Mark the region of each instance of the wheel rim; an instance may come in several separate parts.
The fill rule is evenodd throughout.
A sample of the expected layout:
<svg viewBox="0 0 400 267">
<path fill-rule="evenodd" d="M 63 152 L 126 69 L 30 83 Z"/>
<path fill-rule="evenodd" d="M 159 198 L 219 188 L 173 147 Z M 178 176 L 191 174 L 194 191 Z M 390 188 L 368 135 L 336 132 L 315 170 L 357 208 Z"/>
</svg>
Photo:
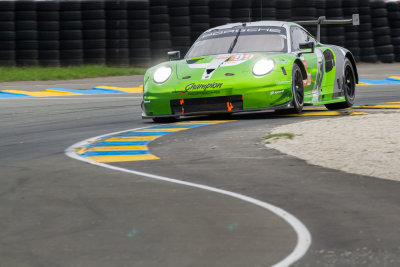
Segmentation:
<svg viewBox="0 0 400 267">
<path fill-rule="evenodd" d="M 298 69 L 295 74 L 294 81 L 294 85 L 293 83 L 294 89 L 294 98 L 296 107 L 299 107 L 303 105 L 304 96 L 303 83 L 302 75 L 300 71 Z"/>
<path fill-rule="evenodd" d="M 350 66 L 347 66 L 345 72 L 345 91 L 347 96 L 351 98 L 353 98 L 355 93 L 355 79 L 353 73 L 353 72 Z"/>
</svg>

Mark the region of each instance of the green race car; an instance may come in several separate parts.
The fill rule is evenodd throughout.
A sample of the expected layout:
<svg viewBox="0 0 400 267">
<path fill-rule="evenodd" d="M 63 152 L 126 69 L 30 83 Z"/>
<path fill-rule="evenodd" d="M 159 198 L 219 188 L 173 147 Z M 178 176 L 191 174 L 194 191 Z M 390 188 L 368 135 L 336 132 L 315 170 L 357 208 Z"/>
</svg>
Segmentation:
<svg viewBox="0 0 400 267">
<path fill-rule="evenodd" d="M 171 61 L 162 63 L 149 69 L 145 74 L 142 107 L 142 118 L 151 118 L 155 121 L 162 121 L 169 118 L 205 114 L 245 112 L 273 109 L 277 110 L 286 109 L 298 113 L 302 112 L 304 105 L 324 105 L 329 109 L 347 108 L 353 105 L 355 96 L 355 86 L 358 82 L 358 75 L 355 60 L 351 52 L 342 47 L 322 44 L 298 23 L 270 21 L 239 23 L 229 24 L 207 30 L 196 41 L 183 59 L 179 59 L 179 52 L 170 52 Z M 316 24 L 318 27 L 329 22 L 322 17 L 315 21 L 302 22 L 302 24 Z"/>
</svg>

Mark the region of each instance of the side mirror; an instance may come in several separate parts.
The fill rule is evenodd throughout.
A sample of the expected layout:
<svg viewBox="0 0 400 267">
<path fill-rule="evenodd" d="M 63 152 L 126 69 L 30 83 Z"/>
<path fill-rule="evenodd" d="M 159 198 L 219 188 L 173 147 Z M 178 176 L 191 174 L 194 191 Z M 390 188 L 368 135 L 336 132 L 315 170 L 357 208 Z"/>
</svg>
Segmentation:
<svg viewBox="0 0 400 267">
<path fill-rule="evenodd" d="M 169 53 L 168 51 L 169 60 L 171 61 L 175 60 L 179 60 L 180 58 L 180 51 L 170 51 Z"/>
<path fill-rule="evenodd" d="M 299 48 L 302 50 L 305 49 L 311 49 L 311 52 L 307 52 L 310 53 L 314 53 L 315 45 L 315 43 L 313 42 L 306 42 L 308 43 L 303 43 L 299 44 Z"/>
</svg>

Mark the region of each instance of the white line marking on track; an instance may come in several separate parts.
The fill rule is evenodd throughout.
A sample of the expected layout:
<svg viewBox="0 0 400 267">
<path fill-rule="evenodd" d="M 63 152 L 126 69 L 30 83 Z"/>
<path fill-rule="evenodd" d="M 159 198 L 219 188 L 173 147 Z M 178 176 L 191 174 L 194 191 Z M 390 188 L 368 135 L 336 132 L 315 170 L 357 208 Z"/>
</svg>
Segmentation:
<svg viewBox="0 0 400 267">
<path fill-rule="evenodd" d="M 286 257 L 272 266 L 275 267 L 284 267 L 289 266 L 303 257 L 308 250 L 311 244 L 311 234 L 303 223 L 294 216 L 286 211 L 274 205 L 237 193 L 204 185 L 184 181 L 157 175 L 123 168 L 103 163 L 96 162 L 82 157 L 75 153 L 76 148 L 80 147 L 89 143 L 90 141 L 118 134 L 129 131 L 133 131 L 143 129 L 149 127 L 140 127 L 142 128 L 131 129 L 107 134 L 95 137 L 93 137 L 77 143 L 71 146 L 65 150 L 65 154 L 69 157 L 95 165 L 118 171 L 119 171 L 153 179 L 201 189 L 217 193 L 228 196 L 248 202 L 263 208 L 277 215 L 287 222 L 295 231 L 297 235 L 297 243 L 293 251 Z"/>
</svg>

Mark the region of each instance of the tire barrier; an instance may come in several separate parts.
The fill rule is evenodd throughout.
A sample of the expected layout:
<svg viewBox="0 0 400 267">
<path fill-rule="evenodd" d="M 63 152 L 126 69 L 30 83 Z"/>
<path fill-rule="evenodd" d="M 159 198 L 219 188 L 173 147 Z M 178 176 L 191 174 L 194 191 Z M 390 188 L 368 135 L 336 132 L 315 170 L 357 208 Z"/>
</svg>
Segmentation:
<svg viewBox="0 0 400 267">
<path fill-rule="evenodd" d="M 179 50 L 183 56 L 200 34 L 209 28 L 233 22 L 243 22 L 263 20 L 279 20 L 290 21 L 314 19 L 321 15 L 331 19 L 347 18 L 356 13 L 360 14 L 361 26 L 353 26 L 329 25 L 321 27 L 321 42 L 342 46 L 352 51 L 357 61 L 370 62 L 380 61 L 385 63 L 400 62 L 400 1 L 366 0 L 187 0 L 41 0 L 1 0 L 0 5 L 0 66 L 66 66 L 88 64 L 104 64 L 118 66 L 149 66 L 167 59 L 167 52 L 171 50 Z M 316 36 L 316 26 L 308 26 L 309 32 Z"/>
</svg>

